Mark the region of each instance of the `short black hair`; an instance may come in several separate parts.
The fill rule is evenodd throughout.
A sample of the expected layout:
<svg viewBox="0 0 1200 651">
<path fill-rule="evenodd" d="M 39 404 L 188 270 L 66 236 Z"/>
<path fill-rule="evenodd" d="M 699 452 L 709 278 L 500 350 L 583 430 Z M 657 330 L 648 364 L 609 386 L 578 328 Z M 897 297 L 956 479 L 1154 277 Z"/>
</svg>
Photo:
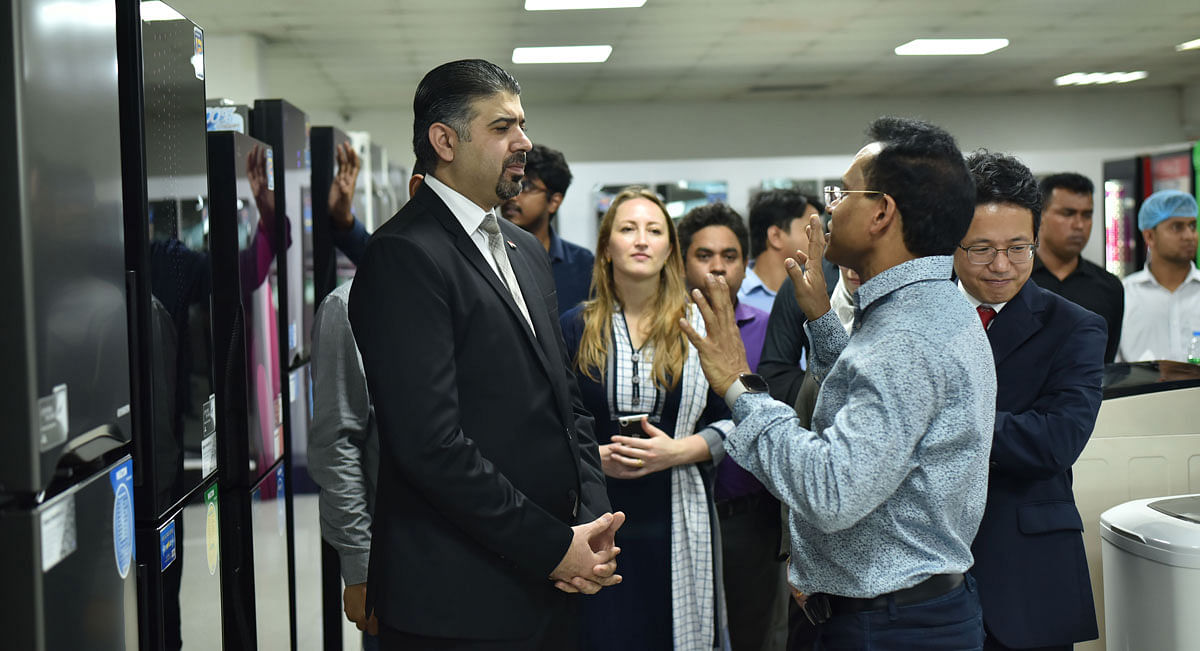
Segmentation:
<svg viewBox="0 0 1200 651">
<path fill-rule="evenodd" d="M 951 255 L 967 232 L 974 214 L 975 188 L 963 156 L 954 138 L 940 127 L 915 119 L 886 116 L 874 120 L 867 131 L 869 141 L 879 143 L 884 147 L 863 167 L 868 189 L 885 193 L 893 198 L 901 215 L 903 241 L 908 251 L 919 257 L 934 255 Z"/>
<path fill-rule="evenodd" d="M 711 226 L 723 226 L 729 228 L 734 234 L 739 244 L 743 261 L 747 260 L 746 254 L 749 236 L 744 220 L 734 209 L 724 202 L 717 202 L 692 208 L 677 224 L 677 230 L 680 242 L 682 256 L 686 259 L 693 235 L 704 228 Z"/>
<path fill-rule="evenodd" d="M 1029 210 L 1033 217 L 1033 233 L 1035 237 L 1039 231 L 1043 197 L 1036 178 L 1028 167 L 1015 157 L 1000 153 L 995 153 L 980 149 L 967 157 L 967 163 L 976 187 L 976 205 L 995 203 L 1006 204 Z"/>
<path fill-rule="evenodd" d="M 503 68 L 482 59 L 470 59 L 445 63 L 428 72 L 418 85 L 413 102 L 414 125 L 413 130 L 413 145 L 415 156 L 423 168 L 431 172 L 436 170 L 439 159 L 428 137 L 429 128 L 435 123 L 442 123 L 451 127 L 461 140 L 470 140 L 469 123 L 473 117 L 471 103 L 476 100 L 503 92 L 520 95 L 520 87 L 516 80 Z"/>
<path fill-rule="evenodd" d="M 1054 189 L 1062 188 L 1072 193 L 1092 196 L 1095 188 L 1093 182 L 1087 177 L 1081 174 L 1070 172 L 1047 175 L 1040 183 L 1040 190 L 1044 203 L 1048 202 Z"/>
<path fill-rule="evenodd" d="M 767 234 L 772 225 L 788 231 L 792 220 L 803 216 L 807 207 L 811 202 L 803 193 L 793 189 L 776 189 L 759 192 L 751 200 L 749 208 L 750 258 L 755 258 L 767 249 Z"/>
<path fill-rule="evenodd" d="M 547 188 L 549 194 L 560 193 L 565 194 L 573 178 L 571 172 L 563 154 L 559 151 L 540 144 L 534 144 L 531 150 L 526 154 L 525 174 L 528 178 L 541 180 Z"/>
</svg>

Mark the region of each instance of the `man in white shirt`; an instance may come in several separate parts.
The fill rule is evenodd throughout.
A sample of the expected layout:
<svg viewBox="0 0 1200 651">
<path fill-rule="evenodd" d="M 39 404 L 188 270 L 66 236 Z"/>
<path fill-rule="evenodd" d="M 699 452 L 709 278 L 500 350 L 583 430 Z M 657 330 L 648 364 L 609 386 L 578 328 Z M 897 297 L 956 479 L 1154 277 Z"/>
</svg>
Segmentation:
<svg viewBox="0 0 1200 651">
<path fill-rule="evenodd" d="M 1197 200 L 1189 194 L 1175 189 L 1155 192 L 1145 200 L 1139 212 L 1138 223 L 1149 250 L 1149 259 L 1145 268 L 1124 279 L 1125 299 L 1124 323 L 1117 360 L 1127 362 L 1153 360 L 1187 361 L 1187 348 L 1194 331 L 1200 331 L 1200 274 L 1195 265 L 1197 250 Z"/>
</svg>

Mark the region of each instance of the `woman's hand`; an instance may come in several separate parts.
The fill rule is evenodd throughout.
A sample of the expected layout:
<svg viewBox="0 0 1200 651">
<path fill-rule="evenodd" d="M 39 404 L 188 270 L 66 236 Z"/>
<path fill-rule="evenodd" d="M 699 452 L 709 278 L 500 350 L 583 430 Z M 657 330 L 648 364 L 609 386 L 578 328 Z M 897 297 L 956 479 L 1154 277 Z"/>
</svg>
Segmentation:
<svg viewBox="0 0 1200 651">
<path fill-rule="evenodd" d="M 616 478 L 629 479 L 641 477 L 682 464 L 699 462 L 712 457 L 704 438 L 695 435 L 679 439 L 673 438 L 643 418 L 642 427 L 648 438 L 636 438 L 617 435 L 612 437 L 612 443 L 602 447 L 602 461 L 606 475 Z M 604 463 L 606 446 L 609 463 Z"/>
<path fill-rule="evenodd" d="M 613 450 L 617 445 L 612 443 L 598 446 L 601 461 L 602 469 L 607 477 L 619 478 L 623 477 L 622 473 L 627 469 L 614 455 Z"/>
</svg>

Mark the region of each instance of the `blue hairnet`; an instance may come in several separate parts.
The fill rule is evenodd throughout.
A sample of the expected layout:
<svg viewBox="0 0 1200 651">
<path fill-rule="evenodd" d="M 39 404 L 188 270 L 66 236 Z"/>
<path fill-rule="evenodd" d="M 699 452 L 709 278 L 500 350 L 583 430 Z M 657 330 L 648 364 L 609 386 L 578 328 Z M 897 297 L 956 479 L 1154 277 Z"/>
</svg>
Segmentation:
<svg viewBox="0 0 1200 651">
<path fill-rule="evenodd" d="M 1197 217 L 1198 209 L 1197 200 L 1188 193 L 1177 190 L 1163 190 L 1151 194 L 1144 202 L 1139 210 L 1138 225 L 1140 230 L 1151 229 L 1164 220 L 1174 217 Z"/>
</svg>

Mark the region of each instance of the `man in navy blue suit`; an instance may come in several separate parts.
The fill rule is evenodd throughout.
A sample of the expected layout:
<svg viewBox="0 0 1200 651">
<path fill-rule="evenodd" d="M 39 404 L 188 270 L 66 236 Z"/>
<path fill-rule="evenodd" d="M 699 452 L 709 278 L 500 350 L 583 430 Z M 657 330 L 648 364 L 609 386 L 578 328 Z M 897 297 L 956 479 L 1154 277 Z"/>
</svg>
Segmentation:
<svg viewBox="0 0 1200 651">
<path fill-rule="evenodd" d="M 1036 179 L 1027 167 L 1012 156 L 978 151 L 967 159 L 978 190 L 974 219 L 956 254 L 954 266 L 963 293 L 978 310 L 993 351 L 998 384 L 996 416 L 985 512 L 972 548 L 986 632 L 985 649 L 1069 649 L 1074 642 L 1097 638 L 1098 630 L 1082 536 L 1083 524 L 1073 499 L 1071 467 L 1091 436 L 1102 398 L 1101 387 L 1107 331 L 1104 319 L 1030 282 L 1041 210 L 1041 197 Z"/>
</svg>

